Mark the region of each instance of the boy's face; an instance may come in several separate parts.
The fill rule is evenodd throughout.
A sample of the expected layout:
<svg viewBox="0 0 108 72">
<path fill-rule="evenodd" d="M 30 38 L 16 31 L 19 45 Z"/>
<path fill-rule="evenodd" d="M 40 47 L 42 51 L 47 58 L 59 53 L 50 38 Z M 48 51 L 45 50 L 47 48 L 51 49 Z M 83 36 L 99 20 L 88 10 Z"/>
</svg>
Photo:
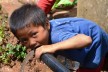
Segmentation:
<svg viewBox="0 0 108 72">
<path fill-rule="evenodd" d="M 27 47 L 28 48 L 36 48 L 42 45 L 44 45 L 48 44 L 49 40 L 49 28 L 50 30 L 49 22 L 45 27 L 45 28 L 40 25 L 36 26 L 35 26 L 32 24 L 31 23 L 28 27 L 27 25 L 26 27 L 19 30 L 17 30 L 17 34 L 16 34 L 18 38 L 21 42 L 21 43 Z"/>
</svg>

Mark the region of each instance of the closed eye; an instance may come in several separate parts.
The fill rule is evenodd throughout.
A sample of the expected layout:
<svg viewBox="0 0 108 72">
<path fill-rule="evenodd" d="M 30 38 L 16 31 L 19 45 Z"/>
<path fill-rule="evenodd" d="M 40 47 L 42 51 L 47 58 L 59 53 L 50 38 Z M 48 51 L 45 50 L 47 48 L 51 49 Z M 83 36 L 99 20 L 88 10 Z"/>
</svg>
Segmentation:
<svg viewBox="0 0 108 72">
<path fill-rule="evenodd" d="M 37 32 L 34 32 L 32 33 L 31 34 L 32 37 L 37 37 Z"/>
</svg>

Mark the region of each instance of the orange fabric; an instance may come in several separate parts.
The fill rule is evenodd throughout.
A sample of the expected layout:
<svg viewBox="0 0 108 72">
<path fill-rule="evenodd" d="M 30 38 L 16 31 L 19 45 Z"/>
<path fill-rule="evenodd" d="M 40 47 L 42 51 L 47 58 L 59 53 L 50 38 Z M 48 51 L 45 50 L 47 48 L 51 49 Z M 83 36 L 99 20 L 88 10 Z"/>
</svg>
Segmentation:
<svg viewBox="0 0 108 72">
<path fill-rule="evenodd" d="M 56 0 L 39 0 L 37 4 L 42 10 L 44 10 L 47 15 L 50 11 Z"/>
</svg>

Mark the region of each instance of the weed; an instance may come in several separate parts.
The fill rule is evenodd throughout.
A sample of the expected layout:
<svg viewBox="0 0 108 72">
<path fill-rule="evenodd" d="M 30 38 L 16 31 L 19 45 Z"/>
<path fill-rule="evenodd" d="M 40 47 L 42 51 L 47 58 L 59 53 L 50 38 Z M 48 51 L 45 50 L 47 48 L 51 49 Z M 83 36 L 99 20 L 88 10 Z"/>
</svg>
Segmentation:
<svg viewBox="0 0 108 72">
<path fill-rule="evenodd" d="M 0 62 L 4 64 L 10 64 L 11 62 L 12 61 L 17 60 L 21 61 L 25 58 L 26 54 L 26 47 L 22 46 L 19 44 L 12 45 L 14 44 L 11 43 L 7 41 L 10 41 L 10 38 L 11 36 L 9 32 L 9 28 L 7 28 L 8 24 L 7 21 L 8 21 L 7 17 L 8 19 L 8 15 L 3 13 L 2 14 L 2 10 L 1 12 L 2 8 L 0 5 Z"/>
<path fill-rule="evenodd" d="M 0 61 L 4 64 L 8 64 L 12 61 L 10 60 L 17 60 L 21 61 L 25 58 L 26 54 L 26 47 L 22 46 L 18 44 L 16 45 L 8 44 L 4 47 L 1 47 L 0 45 Z"/>
</svg>

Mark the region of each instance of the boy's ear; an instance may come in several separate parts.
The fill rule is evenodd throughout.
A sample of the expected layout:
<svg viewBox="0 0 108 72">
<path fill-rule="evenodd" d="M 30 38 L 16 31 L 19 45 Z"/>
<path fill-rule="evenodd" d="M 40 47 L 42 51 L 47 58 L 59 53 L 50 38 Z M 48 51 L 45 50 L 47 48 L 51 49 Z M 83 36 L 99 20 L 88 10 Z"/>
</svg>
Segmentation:
<svg viewBox="0 0 108 72">
<path fill-rule="evenodd" d="M 49 31 L 50 29 L 50 24 L 48 20 L 47 19 L 46 25 L 46 27 Z"/>
</svg>

